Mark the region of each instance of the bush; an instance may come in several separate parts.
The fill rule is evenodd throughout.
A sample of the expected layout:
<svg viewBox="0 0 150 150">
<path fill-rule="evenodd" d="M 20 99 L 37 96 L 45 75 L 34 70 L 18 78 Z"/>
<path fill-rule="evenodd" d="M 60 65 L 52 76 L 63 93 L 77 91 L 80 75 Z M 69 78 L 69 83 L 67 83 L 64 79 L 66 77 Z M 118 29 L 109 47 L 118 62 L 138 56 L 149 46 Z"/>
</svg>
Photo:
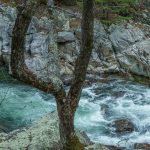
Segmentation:
<svg viewBox="0 0 150 150">
<path fill-rule="evenodd" d="M 124 19 L 127 20 L 132 17 L 131 15 L 134 10 L 134 7 L 136 3 L 136 0 L 96 0 L 96 5 L 98 10 L 99 8 L 99 12 L 97 16 L 99 15 L 99 16 L 102 21 L 103 22 L 107 24 L 110 24 L 114 22 L 124 20 Z"/>
</svg>

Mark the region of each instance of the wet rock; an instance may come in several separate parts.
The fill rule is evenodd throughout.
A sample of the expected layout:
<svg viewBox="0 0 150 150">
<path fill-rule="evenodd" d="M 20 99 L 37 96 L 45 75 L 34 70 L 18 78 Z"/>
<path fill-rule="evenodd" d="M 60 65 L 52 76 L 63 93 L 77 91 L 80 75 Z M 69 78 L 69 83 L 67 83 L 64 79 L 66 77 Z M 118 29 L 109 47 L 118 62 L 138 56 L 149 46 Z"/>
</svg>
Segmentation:
<svg viewBox="0 0 150 150">
<path fill-rule="evenodd" d="M 149 150 L 150 148 L 150 144 L 146 143 L 136 143 L 134 146 L 135 149 L 145 150 Z"/>
<path fill-rule="evenodd" d="M 134 131 L 135 129 L 134 124 L 128 120 L 126 119 L 119 119 L 121 120 L 116 120 L 112 123 L 112 127 L 116 128 L 115 129 L 115 132 L 119 134 L 130 133 Z"/>
<path fill-rule="evenodd" d="M 116 98 L 123 97 L 124 96 L 126 92 L 124 91 L 117 91 L 113 93 L 112 92 L 112 96 Z"/>
<path fill-rule="evenodd" d="M 110 149 L 108 150 L 124 150 L 124 148 L 112 146 L 106 146 Z"/>
<path fill-rule="evenodd" d="M 124 148 L 120 148 L 113 146 L 107 146 L 99 144 L 95 144 L 91 145 L 85 148 L 85 150 L 124 150 Z"/>
<path fill-rule="evenodd" d="M 85 148 L 85 150 L 110 150 L 108 148 L 100 144 L 94 144 L 92 145 L 91 145 Z"/>
<path fill-rule="evenodd" d="M 101 111 L 104 116 L 109 116 L 111 114 L 110 109 L 110 107 L 106 104 L 102 104 L 100 105 L 101 107 Z"/>
<path fill-rule="evenodd" d="M 71 42 L 75 41 L 75 37 L 73 33 L 71 32 L 63 31 L 65 32 L 58 32 L 57 41 L 59 43 Z"/>
</svg>

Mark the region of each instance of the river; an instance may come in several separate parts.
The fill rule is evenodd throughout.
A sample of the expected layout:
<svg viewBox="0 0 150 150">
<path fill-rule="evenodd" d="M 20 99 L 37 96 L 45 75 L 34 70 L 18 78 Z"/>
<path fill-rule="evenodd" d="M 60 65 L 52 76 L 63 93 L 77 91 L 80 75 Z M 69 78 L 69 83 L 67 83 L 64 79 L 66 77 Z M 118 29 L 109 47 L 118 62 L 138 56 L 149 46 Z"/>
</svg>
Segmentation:
<svg viewBox="0 0 150 150">
<path fill-rule="evenodd" d="M 124 147 L 131 149 L 134 143 L 150 143 L 150 88 L 147 86 L 113 77 L 111 76 L 101 82 L 92 85 L 91 87 L 87 87 L 83 89 L 82 95 L 75 119 L 75 123 L 76 127 L 86 132 L 92 141 L 104 144 L 117 146 Z M 6 132 L 22 127 L 27 126 L 34 122 L 39 120 L 43 116 L 49 112 L 56 110 L 56 105 L 53 97 L 27 85 L 21 84 L 1 82 L 0 85 L 0 124 Z M 112 122 L 118 119 L 125 119 L 129 120 L 133 123 L 136 130 L 130 133 L 120 134 L 116 133 L 114 127 L 111 126 Z"/>
</svg>

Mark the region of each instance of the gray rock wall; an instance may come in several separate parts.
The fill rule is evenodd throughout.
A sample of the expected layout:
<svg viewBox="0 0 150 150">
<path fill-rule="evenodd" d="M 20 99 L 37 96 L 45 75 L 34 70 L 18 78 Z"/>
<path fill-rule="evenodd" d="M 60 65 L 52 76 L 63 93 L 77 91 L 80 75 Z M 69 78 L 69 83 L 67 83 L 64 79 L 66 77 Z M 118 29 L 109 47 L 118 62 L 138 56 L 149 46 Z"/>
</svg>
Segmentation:
<svg viewBox="0 0 150 150">
<path fill-rule="evenodd" d="M 76 16 L 68 15 L 68 11 L 66 12 L 60 10 L 52 9 L 53 13 L 53 17 L 49 19 L 45 17 L 38 19 L 34 16 L 30 25 L 26 39 L 26 49 L 25 51 L 26 63 L 29 69 L 38 74 L 42 76 L 50 74 L 59 76 L 59 72 L 62 76 L 65 75 L 72 75 L 76 58 L 79 53 L 81 41 L 81 30 L 80 25 L 75 28 L 70 28 L 71 21 L 76 19 Z M 149 38 L 150 34 L 150 26 L 147 24 L 133 22 L 133 21 L 114 24 L 109 27 L 102 25 L 99 21 L 95 20 L 94 31 L 94 47 L 90 63 L 88 69 L 88 74 L 98 74 L 106 72 L 115 71 L 119 71 L 119 69 L 139 75 L 142 75 L 146 77 L 150 77 L 150 73 L 149 69 L 150 65 L 149 58 L 150 60 L 150 42 Z M 11 32 L 15 21 L 16 16 L 16 12 L 15 8 L 0 6 L 0 61 L 8 65 L 10 61 Z"/>
</svg>

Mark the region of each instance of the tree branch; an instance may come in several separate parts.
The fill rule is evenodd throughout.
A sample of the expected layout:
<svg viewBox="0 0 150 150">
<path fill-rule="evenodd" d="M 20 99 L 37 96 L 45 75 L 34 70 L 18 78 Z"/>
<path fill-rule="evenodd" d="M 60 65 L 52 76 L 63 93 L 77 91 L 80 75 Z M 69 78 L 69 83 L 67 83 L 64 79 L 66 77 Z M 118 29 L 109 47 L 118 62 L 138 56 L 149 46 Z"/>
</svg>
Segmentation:
<svg viewBox="0 0 150 150">
<path fill-rule="evenodd" d="M 57 97 L 59 94 L 64 96 L 66 95 L 65 90 L 64 90 L 62 81 L 60 80 L 58 76 L 55 75 L 55 76 L 47 71 L 45 75 L 45 73 L 46 72 L 42 71 L 43 73 L 38 74 L 38 75 L 32 71 L 26 66 L 25 61 L 24 54 L 25 48 L 25 44 L 26 34 L 33 15 L 41 2 L 41 0 L 33 1 L 34 0 L 29 0 L 26 2 L 26 6 L 24 6 L 19 9 L 19 13 L 18 13 L 14 28 L 13 29 L 12 43 L 11 50 L 12 55 L 11 56 L 11 66 L 12 76 L 18 79 L 19 80 L 29 84 L 45 92 L 50 93 Z"/>
<path fill-rule="evenodd" d="M 70 99 L 70 105 L 75 109 L 72 111 L 75 111 L 79 101 L 80 97 L 80 96 L 82 89 L 86 76 L 87 69 L 91 55 L 93 47 L 93 33 L 94 15 L 93 9 L 94 5 L 94 0 L 83 0 L 83 5 L 82 22 L 82 27 L 81 46 L 81 50 L 79 55 L 76 61 L 76 63 L 74 73 L 74 77 L 70 90 L 68 94 L 68 98 Z"/>
</svg>

